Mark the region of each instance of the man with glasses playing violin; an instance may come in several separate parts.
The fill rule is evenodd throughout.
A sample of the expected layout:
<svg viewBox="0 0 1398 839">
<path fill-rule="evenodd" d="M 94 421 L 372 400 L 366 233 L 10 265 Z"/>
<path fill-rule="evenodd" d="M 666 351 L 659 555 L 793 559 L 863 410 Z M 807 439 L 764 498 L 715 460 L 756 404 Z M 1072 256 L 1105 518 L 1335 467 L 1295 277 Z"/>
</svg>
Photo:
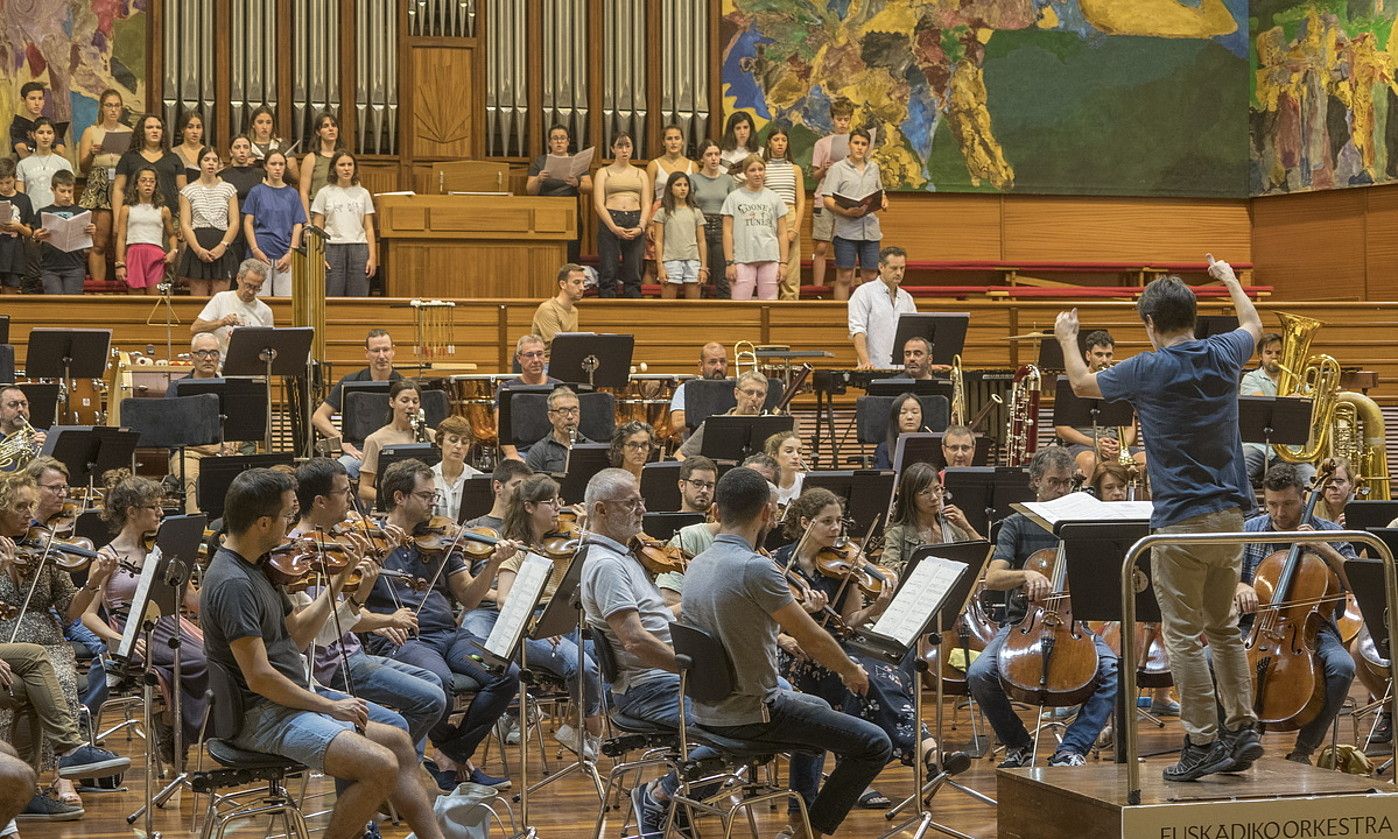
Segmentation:
<svg viewBox="0 0 1398 839">
<path fill-rule="evenodd" d="M 420 838 L 438 839 L 442 836 L 418 770 L 418 757 L 405 730 L 379 721 L 397 715 L 367 701 L 328 691 L 314 692 L 305 689 L 306 662 L 300 651 L 312 642 L 332 608 L 329 597 L 318 597 L 310 607 L 294 613 L 285 593 L 273 583 L 266 565 L 270 551 L 283 543 L 290 525 L 297 520 L 293 477 L 266 469 L 250 469 L 234 477 L 225 500 L 226 540 L 213 559 L 204 578 L 200 608 L 208 658 L 233 674 L 241 695 L 243 725 L 231 742 L 244 750 L 279 754 L 349 783 L 339 792 L 325 836 L 331 839 L 358 839 L 383 800 L 388 799 Z M 337 575 L 332 587 L 338 587 L 348 574 Z"/>
<path fill-rule="evenodd" d="M 524 462 L 535 472 L 558 474 L 565 472 L 570 449 L 575 444 L 593 442 L 580 434 L 578 430 L 580 422 L 580 404 L 577 394 L 568 387 L 559 387 L 549 394 L 547 401 L 547 416 L 552 427 L 551 433 L 532 445 Z"/>
<path fill-rule="evenodd" d="M 354 530 L 332 534 L 332 529 L 344 522 L 350 510 L 351 487 L 345 467 L 330 458 L 313 458 L 296 469 L 297 499 L 301 518 L 287 537 L 339 545 L 360 570 L 361 578 L 356 592 L 344 593 L 333 614 L 328 614 L 313 643 L 312 658 L 316 682 L 399 711 L 421 758 L 427 732 L 440 721 L 448 705 L 440 679 L 429 670 L 365 652 L 358 633 L 372 633 L 401 644 L 417 626 L 416 616 L 406 607 L 385 615 L 366 610 L 362 600 L 380 577 L 380 565 L 371 557 L 391 547 L 380 540 L 370 540 Z M 320 592 L 320 586 L 312 586 L 299 596 L 305 609 Z M 404 578 L 393 578 L 387 582 L 400 585 Z"/>
<path fill-rule="evenodd" d="M 476 607 L 490 588 L 501 563 L 513 556 L 519 546 L 507 540 L 500 541 L 478 575 L 471 572 L 460 550 L 427 551 L 411 540 L 394 548 L 383 561 L 383 569 L 406 577 L 379 576 L 364 603 L 372 613 L 394 614 L 405 608 L 416 616 L 416 631 L 400 636 L 371 635 L 365 642 L 370 652 L 431 671 L 442 685 L 450 689 L 453 673 L 465 675 L 479 685 L 462 722 L 451 725 L 447 714 L 427 733 L 431 743 L 461 769 L 469 770 L 469 778 L 463 772 L 460 779 L 498 788 L 509 787 L 509 779 L 491 777 L 470 766 L 470 758 L 518 692 L 518 669 L 513 665 L 498 674 L 480 664 L 479 649 L 485 640 L 458 626 L 452 600 L 468 611 Z M 419 460 L 409 459 L 392 464 L 383 475 L 382 488 L 388 513 L 386 527 L 412 535 L 431 519 L 437 497 L 431 469 Z M 458 771 L 447 770 L 438 780 L 446 790 L 454 787 Z M 426 580 L 423 586 L 406 587 L 398 582 L 405 578 Z"/>
</svg>

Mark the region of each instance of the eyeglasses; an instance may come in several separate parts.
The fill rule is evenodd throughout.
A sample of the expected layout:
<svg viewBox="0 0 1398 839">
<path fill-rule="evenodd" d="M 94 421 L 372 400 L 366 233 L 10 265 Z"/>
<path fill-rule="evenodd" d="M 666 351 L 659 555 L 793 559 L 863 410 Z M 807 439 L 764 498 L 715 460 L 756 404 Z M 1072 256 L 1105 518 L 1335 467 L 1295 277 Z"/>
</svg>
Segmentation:
<svg viewBox="0 0 1398 839">
<path fill-rule="evenodd" d="M 433 503 L 439 498 L 440 494 L 437 490 L 425 492 L 413 492 L 412 495 L 426 502 Z"/>
<path fill-rule="evenodd" d="M 70 490 L 69 486 L 65 483 L 59 483 L 55 484 L 40 484 L 39 487 L 54 494 L 62 495 L 66 495 Z"/>
<path fill-rule="evenodd" d="M 546 357 L 546 353 L 543 351 L 533 351 L 529 352 L 523 352 L 518 354 L 519 359 L 541 359 Z"/>
<path fill-rule="evenodd" d="M 29 402 L 26 400 L 14 400 L 4 403 L 5 407 L 12 409 L 28 408 Z"/>
<path fill-rule="evenodd" d="M 203 359 L 214 358 L 219 358 L 221 355 L 221 350 L 195 350 L 191 353 L 194 357 Z"/>
<path fill-rule="evenodd" d="M 653 444 L 648 441 L 630 441 L 623 444 L 625 448 L 633 450 L 646 450 L 651 448 Z"/>
<path fill-rule="evenodd" d="M 1064 488 L 1071 487 L 1074 481 L 1070 478 L 1045 478 L 1041 480 L 1045 486 L 1055 488 L 1063 487 Z"/>
<path fill-rule="evenodd" d="M 576 416 L 580 415 L 580 406 L 571 406 L 573 407 L 555 408 L 549 409 L 549 413 L 559 414 L 566 416 Z"/>
<path fill-rule="evenodd" d="M 712 490 L 716 487 L 716 482 L 689 479 L 685 479 L 686 482 L 697 489 L 704 490 Z"/>
</svg>

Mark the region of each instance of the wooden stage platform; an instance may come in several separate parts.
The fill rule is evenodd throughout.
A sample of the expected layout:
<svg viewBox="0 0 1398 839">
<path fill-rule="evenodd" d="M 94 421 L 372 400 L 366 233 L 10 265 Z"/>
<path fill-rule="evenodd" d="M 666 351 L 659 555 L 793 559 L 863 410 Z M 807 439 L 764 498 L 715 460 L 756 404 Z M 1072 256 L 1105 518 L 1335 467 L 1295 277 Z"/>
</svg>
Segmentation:
<svg viewBox="0 0 1398 839">
<path fill-rule="evenodd" d="M 1165 758 L 1142 765 L 1140 805 L 1127 804 L 1125 765 L 1104 762 L 1084 766 L 998 770 L 998 836 L 1002 839 L 1276 839 L 1300 837 L 1398 837 L 1398 787 L 1376 780 L 1293 763 L 1278 757 L 1266 757 L 1245 775 L 1212 775 L 1192 783 L 1166 783 L 1161 776 Z"/>
</svg>

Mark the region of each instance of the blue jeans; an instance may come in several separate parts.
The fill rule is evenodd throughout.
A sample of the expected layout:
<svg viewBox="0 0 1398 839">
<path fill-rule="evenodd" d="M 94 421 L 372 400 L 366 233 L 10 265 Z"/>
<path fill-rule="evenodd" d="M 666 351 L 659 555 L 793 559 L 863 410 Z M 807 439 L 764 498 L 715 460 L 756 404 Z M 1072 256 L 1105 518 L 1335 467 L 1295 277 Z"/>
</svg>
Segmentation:
<svg viewBox="0 0 1398 839">
<path fill-rule="evenodd" d="M 678 694 L 680 680 L 678 674 L 668 674 L 632 687 L 624 694 L 612 694 L 613 705 L 625 715 L 661 726 L 679 729 Z M 697 746 L 689 753 L 689 760 L 699 761 L 715 756 L 718 752 L 707 746 Z M 660 785 L 667 795 L 673 795 L 678 786 L 678 778 L 673 771 L 660 780 Z M 691 699 L 685 697 L 685 715 L 687 725 L 694 725 Z"/>
<path fill-rule="evenodd" d="M 1000 680 L 998 653 L 1013 626 L 1005 626 L 1000 629 L 986 648 L 967 669 L 967 680 L 970 691 L 982 709 L 1000 741 L 1010 748 L 1026 748 L 1032 746 L 1033 740 L 1014 710 Z M 1084 704 L 1067 730 L 1057 751 L 1086 755 L 1113 714 L 1117 692 L 1117 656 L 1100 638 L 1093 635 L 1098 656 L 1098 682 L 1095 692 Z"/>
<path fill-rule="evenodd" d="M 458 764 L 466 762 L 489 733 L 496 720 L 507 711 L 518 690 L 518 668 L 512 664 L 501 674 L 488 669 L 477 658 L 480 653 L 475 635 L 453 628 L 426 631 L 395 650 L 385 639 L 370 637 L 371 651 L 379 654 L 388 653 L 392 659 L 431 671 L 444 687 L 450 685 L 452 672 L 470 677 L 480 685 L 460 724 L 454 726 L 449 723 L 449 714 L 443 714 L 441 720 L 428 731 L 431 743 Z"/>
<path fill-rule="evenodd" d="M 406 722 L 408 731 L 421 757 L 427 732 L 438 723 L 446 712 L 447 701 L 441 680 L 429 670 L 385 657 L 368 655 L 362 648 L 349 656 L 349 675 L 355 694 L 366 700 L 396 709 Z M 349 690 L 343 675 L 343 668 L 339 668 L 330 680 L 332 688 Z"/>
<path fill-rule="evenodd" d="M 802 751 L 827 750 L 837 754 L 837 763 L 826 784 L 811 806 L 809 816 L 812 828 L 819 833 L 834 834 L 865 789 L 891 759 L 892 747 L 889 738 L 877 725 L 834 710 L 821 698 L 782 690 L 768 704 L 769 721 L 737 726 L 704 726 L 716 734 L 770 746 L 776 751 Z"/>
<path fill-rule="evenodd" d="M 342 454 L 338 461 L 346 470 L 348 477 L 352 480 L 357 480 L 362 466 L 362 461 L 358 458 L 353 457 L 347 454 Z"/>
<path fill-rule="evenodd" d="M 851 240 L 836 236 L 833 241 L 837 269 L 852 269 L 856 267 L 856 262 L 863 271 L 872 271 L 877 270 L 881 240 Z"/>
<path fill-rule="evenodd" d="M 526 664 L 531 668 L 537 668 L 564 680 L 570 695 L 578 696 L 578 661 L 577 632 L 575 630 L 561 638 L 556 648 L 549 640 L 526 639 Z M 583 664 L 585 692 L 584 709 L 587 716 L 594 716 L 602 711 L 600 671 L 588 646 L 584 646 Z M 487 638 L 499 617 L 498 609 L 478 608 L 467 611 L 461 627 L 477 638 Z"/>
</svg>

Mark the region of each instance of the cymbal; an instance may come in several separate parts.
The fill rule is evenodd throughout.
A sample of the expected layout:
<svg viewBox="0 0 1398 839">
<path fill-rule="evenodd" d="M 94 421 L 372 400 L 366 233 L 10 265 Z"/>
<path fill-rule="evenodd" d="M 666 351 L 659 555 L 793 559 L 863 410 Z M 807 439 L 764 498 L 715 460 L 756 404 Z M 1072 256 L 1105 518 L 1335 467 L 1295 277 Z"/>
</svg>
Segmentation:
<svg viewBox="0 0 1398 839">
<path fill-rule="evenodd" d="M 1053 334 L 1040 331 L 1033 332 L 1010 336 L 1008 339 L 1012 341 L 1049 338 L 1054 338 Z"/>
</svg>

